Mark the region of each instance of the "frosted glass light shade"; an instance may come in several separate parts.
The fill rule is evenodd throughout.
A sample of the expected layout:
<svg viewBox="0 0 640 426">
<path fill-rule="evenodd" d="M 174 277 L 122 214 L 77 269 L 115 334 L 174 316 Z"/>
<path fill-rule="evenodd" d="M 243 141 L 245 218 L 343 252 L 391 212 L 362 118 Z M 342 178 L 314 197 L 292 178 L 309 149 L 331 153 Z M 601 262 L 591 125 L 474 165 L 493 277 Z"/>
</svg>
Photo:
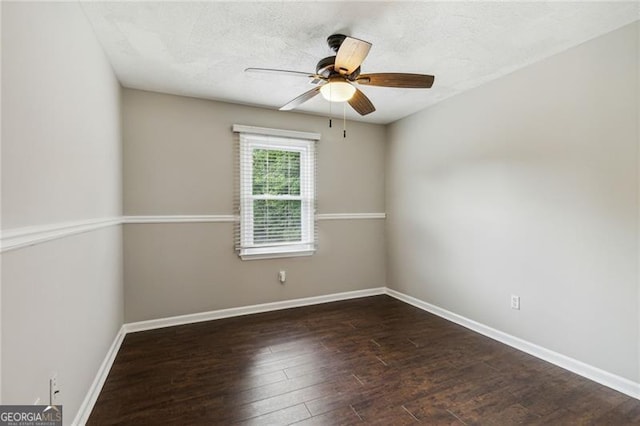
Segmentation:
<svg viewBox="0 0 640 426">
<path fill-rule="evenodd" d="M 356 88 L 350 84 L 344 81 L 334 81 L 326 84 L 321 87 L 320 91 L 323 97 L 327 100 L 333 102 L 341 102 L 348 101 L 353 96 L 356 91 Z"/>
</svg>

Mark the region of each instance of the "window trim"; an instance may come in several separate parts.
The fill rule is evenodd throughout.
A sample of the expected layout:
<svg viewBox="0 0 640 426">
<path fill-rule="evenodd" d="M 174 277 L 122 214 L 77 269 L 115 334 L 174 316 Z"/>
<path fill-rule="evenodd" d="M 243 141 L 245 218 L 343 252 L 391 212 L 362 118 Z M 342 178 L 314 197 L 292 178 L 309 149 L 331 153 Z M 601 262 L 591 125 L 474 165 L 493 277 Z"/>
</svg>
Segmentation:
<svg viewBox="0 0 640 426">
<path fill-rule="evenodd" d="M 272 129 L 256 128 L 245 126 L 234 125 L 233 131 L 239 131 L 239 175 L 240 179 L 239 188 L 239 238 L 237 249 L 239 256 L 244 260 L 305 256 L 309 256 L 315 253 L 315 223 L 316 219 L 315 204 L 315 143 L 319 138 L 319 134 Z M 253 245 L 253 199 L 265 199 L 264 194 L 254 198 L 253 191 L 253 162 L 247 159 L 253 159 L 252 151 L 256 149 L 295 151 L 300 153 L 300 196 L 268 196 L 269 199 L 296 199 L 301 201 L 301 242 L 294 242 L 272 243 L 268 245 Z"/>
</svg>

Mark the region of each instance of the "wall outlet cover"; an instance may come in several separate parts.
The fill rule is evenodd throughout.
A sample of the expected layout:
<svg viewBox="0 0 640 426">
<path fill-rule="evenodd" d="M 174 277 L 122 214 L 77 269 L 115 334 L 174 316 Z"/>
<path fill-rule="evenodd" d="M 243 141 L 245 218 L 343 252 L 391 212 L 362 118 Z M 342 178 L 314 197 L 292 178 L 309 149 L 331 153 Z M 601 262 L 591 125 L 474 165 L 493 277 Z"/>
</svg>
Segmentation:
<svg viewBox="0 0 640 426">
<path fill-rule="evenodd" d="M 511 308 L 517 310 L 521 309 L 520 308 L 520 297 L 515 295 L 511 295 Z"/>
</svg>

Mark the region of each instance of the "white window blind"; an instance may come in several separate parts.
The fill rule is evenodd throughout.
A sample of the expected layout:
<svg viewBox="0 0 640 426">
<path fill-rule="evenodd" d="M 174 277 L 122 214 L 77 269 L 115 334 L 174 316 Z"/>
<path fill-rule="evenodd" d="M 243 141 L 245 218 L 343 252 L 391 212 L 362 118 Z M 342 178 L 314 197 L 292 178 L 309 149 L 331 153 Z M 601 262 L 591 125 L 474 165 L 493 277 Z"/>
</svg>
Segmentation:
<svg viewBox="0 0 640 426">
<path fill-rule="evenodd" d="M 285 137 L 287 131 L 264 129 L 255 130 L 242 126 L 234 126 L 234 130 L 241 127 L 238 139 L 238 151 L 239 179 L 236 200 L 236 212 L 239 218 L 236 229 L 236 250 L 243 259 L 297 256 L 311 255 L 315 251 L 317 234 L 315 213 L 316 209 L 315 182 L 316 169 L 315 154 L 315 139 L 300 138 L 306 134 L 299 132 L 294 132 L 295 137 Z"/>
</svg>

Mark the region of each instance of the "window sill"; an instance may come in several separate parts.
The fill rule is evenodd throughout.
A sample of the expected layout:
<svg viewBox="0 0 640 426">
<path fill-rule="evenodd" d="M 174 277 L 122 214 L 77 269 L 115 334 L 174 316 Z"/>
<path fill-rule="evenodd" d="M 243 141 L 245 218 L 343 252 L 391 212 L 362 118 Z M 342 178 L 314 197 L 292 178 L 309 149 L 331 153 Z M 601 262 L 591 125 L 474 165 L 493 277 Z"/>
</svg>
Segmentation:
<svg viewBox="0 0 640 426">
<path fill-rule="evenodd" d="M 315 249 L 299 250 L 278 250 L 268 249 L 270 250 L 262 249 L 246 249 L 241 251 L 239 255 L 242 260 L 254 260 L 265 259 L 280 258 L 297 257 L 310 256 L 315 253 Z"/>
</svg>

